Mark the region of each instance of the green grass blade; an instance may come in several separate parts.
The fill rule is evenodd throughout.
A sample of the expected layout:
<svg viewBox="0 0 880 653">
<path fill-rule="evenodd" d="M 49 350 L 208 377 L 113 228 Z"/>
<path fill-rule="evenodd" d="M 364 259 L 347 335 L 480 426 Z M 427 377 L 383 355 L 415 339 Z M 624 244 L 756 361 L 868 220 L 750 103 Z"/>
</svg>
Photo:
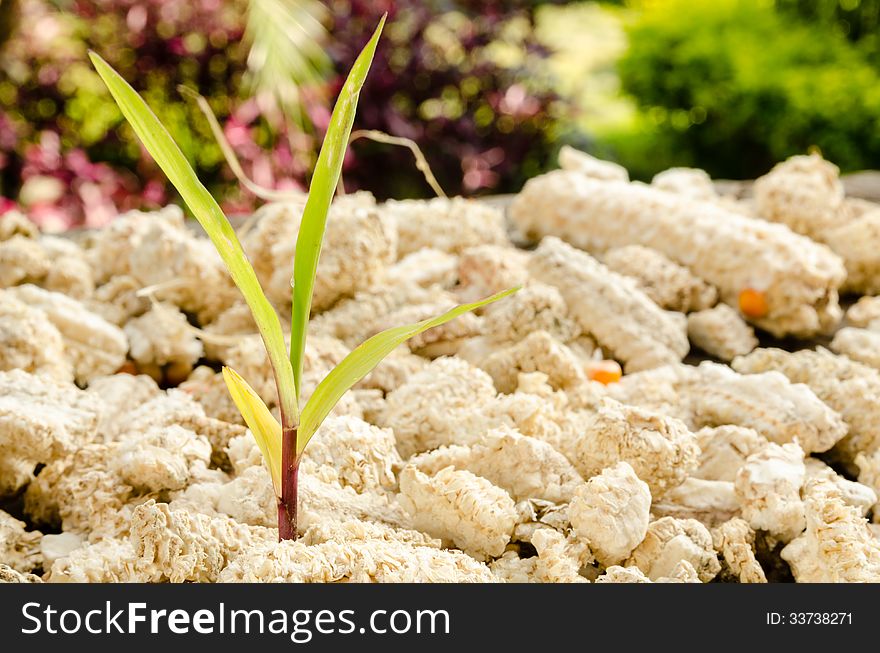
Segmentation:
<svg viewBox="0 0 880 653">
<path fill-rule="evenodd" d="M 297 455 L 301 454 L 310 439 L 345 392 L 372 370 L 394 349 L 408 339 L 431 328 L 441 325 L 467 312 L 509 296 L 520 289 L 516 287 L 476 302 L 457 306 L 440 316 L 412 324 L 388 329 L 370 338 L 349 353 L 320 383 L 302 410 L 297 440 Z"/>
<path fill-rule="evenodd" d="M 303 358 L 315 279 L 326 223 L 328 211 L 340 177 L 342 164 L 352 128 L 360 90 L 368 73 L 385 20 L 384 15 L 373 35 L 356 60 L 340 93 L 333 111 L 330 123 L 319 154 L 299 230 L 295 253 L 293 281 L 293 304 L 292 308 L 290 360 L 293 370 L 295 389 L 298 399 L 301 386 Z"/>
<path fill-rule="evenodd" d="M 92 63 L 104 81 L 122 112 L 148 151 L 178 191 L 211 240 L 228 269 L 234 282 L 245 298 L 265 344 L 274 372 L 282 411 L 295 420 L 297 410 L 292 371 L 278 315 L 263 293 L 251 264 L 247 258 L 235 233 L 219 205 L 198 179 L 194 171 L 171 136 L 140 95 L 110 66 L 97 54 L 90 52 Z"/>
<path fill-rule="evenodd" d="M 281 496 L 282 447 L 282 428 L 263 401 L 238 373 L 225 365 L 222 369 L 222 375 L 233 400 L 251 432 L 269 468 L 276 496 Z"/>
</svg>

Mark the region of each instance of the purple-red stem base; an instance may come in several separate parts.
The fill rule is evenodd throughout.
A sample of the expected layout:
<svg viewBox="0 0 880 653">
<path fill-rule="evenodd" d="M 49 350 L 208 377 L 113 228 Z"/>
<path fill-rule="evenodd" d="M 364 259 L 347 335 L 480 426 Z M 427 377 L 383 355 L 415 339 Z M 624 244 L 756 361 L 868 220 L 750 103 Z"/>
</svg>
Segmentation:
<svg viewBox="0 0 880 653">
<path fill-rule="evenodd" d="M 278 501 L 278 519 L 279 541 L 297 539 L 298 476 L 299 466 L 299 460 L 296 453 L 297 428 L 284 428 L 282 432 L 282 460 L 281 497 Z"/>
</svg>

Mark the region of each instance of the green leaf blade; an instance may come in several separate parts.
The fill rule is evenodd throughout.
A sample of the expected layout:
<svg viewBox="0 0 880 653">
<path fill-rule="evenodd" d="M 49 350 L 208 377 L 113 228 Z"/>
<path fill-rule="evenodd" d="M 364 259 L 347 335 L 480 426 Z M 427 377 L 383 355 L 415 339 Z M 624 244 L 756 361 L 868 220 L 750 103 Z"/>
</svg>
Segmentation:
<svg viewBox="0 0 880 653">
<path fill-rule="evenodd" d="M 347 391 L 373 369 L 395 348 L 410 338 L 429 329 L 443 324 L 463 314 L 504 298 L 518 291 L 520 287 L 515 287 L 476 302 L 460 305 L 437 317 L 424 320 L 413 324 L 390 328 L 371 337 L 348 354 L 320 383 L 302 410 L 297 439 L 297 455 L 300 455 L 325 418 L 343 395 Z"/>
<path fill-rule="evenodd" d="M 172 137 L 139 94 L 108 64 L 97 53 L 89 52 L 92 62 L 122 112 L 147 150 L 178 191 L 211 240 L 248 305 L 264 342 L 274 372 L 282 412 L 295 420 L 297 410 L 292 371 L 278 315 L 266 297 L 235 233 L 219 205 L 200 181 Z"/>
<path fill-rule="evenodd" d="M 308 322 L 311 310 L 312 296 L 329 208 L 340 177 L 343 160 L 353 125 L 359 94 L 370 68 L 385 21 L 384 15 L 373 35 L 356 60 L 339 95 L 317 160 L 301 222 L 297 239 L 294 262 L 290 357 L 297 400 L 301 387 L 301 378 Z"/>
</svg>

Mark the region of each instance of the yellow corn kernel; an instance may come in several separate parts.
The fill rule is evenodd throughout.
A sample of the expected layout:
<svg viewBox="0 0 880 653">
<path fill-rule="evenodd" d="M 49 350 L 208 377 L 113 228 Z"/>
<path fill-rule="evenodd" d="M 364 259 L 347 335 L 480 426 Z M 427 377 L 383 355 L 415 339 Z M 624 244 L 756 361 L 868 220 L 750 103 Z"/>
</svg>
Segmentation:
<svg viewBox="0 0 880 653">
<path fill-rule="evenodd" d="M 739 308 L 743 315 L 750 318 L 760 318 L 764 317 L 768 314 L 769 310 L 765 294 L 761 291 L 750 288 L 747 288 L 740 292 L 738 299 Z"/>
<path fill-rule="evenodd" d="M 589 379 L 606 385 L 617 382 L 622 378 L 622 371 L 620 366 L 615 360 L 601 360 L 588 362 L 586 366 L 587 375 Z"/>
</svg>

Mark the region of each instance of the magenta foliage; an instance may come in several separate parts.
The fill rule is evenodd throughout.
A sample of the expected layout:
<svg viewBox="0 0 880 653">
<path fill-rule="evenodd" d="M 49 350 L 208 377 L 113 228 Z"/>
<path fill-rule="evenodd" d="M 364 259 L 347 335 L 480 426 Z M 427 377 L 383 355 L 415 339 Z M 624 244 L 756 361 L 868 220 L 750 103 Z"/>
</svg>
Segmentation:
<svg viewBox="0 0 880 653">
<path fill-rule="evenodd" d="M 177 93 L 179 83 L 196 89 L 208 98 L 247 174 L 263 187 L 303 188 L 338 87 L 382 13 L 388 10 L 391 23 L 361 98 L 356 129 L 377 129 L 418 141 L 448 193 L 512 190 L 542 167 L 553 148 L 560 103 L 534 65 L 543 55 L 529 30 L 517 45 L 530 53 L 522 66 L 502 67 L 485 55 L 513 17 L 530 21 L 529 3 L 417 0 L 330 0 L 331 53 L 337 71 L 323 89 L 305 89 L 307 125 L 267 117 L 245 88 L 247 47 L 243 42 L 247 0 L 20 0 L 19 28 L 4 45 L 0 65 L 0 195 L 18 203 L 34 220 L 55 231 L 75 225 L 100 226 L 122 209 L 155 207 L 173 198 L 173 191 L 147 155 L 139 149 L 87 64 L 86 49 L 96 49 L 147 98 L 195 165 L 200 176 L 231 213 L 252 211 L 257 199 L 239 188 L 197 108 Z M 346 186 L 373 190 L 379 197 L 430 195 L 407 152 L 361 140 L 346 157 Z M 432 32 L 443 33 L 442 45 Z"/>
<path fill-rule="evenodd" d="M 559 119 L 566 106 L 550 89 L 550 82 L 539 66 L 544 55 L 531 30 L 516 45 L 529 53 L 522 65 L 508 68 L 492 63 L 486 55 L 507 22 L 516 17 L 531 25 L 530 2 L 426 2 L 415 0 L 337 0 L 331 4 L 335 18 L 333 54 L 341 70 L 350 65 L 377 17 L 387 10 L 391 24 L 361 97 L 357 127 L 383 131 L 417 140 L 448 193 L 500 192 L 518 190 L 524 180 L 545 166 L 553 147 Z M 346 179 L 356 186 L 366 188 L 383 197 L 429 192 L 406 151 L 389 152 L 387 147 L 363 143 L 354 146 L 356 158 L 346 171 Z M 443 32 L 441 46 L 430 35 L 431 29 Z M 458 12 L 442 17 L 440 9 Z M 396 175 L 383 174 L 391 167 Z"/>
</svg>

